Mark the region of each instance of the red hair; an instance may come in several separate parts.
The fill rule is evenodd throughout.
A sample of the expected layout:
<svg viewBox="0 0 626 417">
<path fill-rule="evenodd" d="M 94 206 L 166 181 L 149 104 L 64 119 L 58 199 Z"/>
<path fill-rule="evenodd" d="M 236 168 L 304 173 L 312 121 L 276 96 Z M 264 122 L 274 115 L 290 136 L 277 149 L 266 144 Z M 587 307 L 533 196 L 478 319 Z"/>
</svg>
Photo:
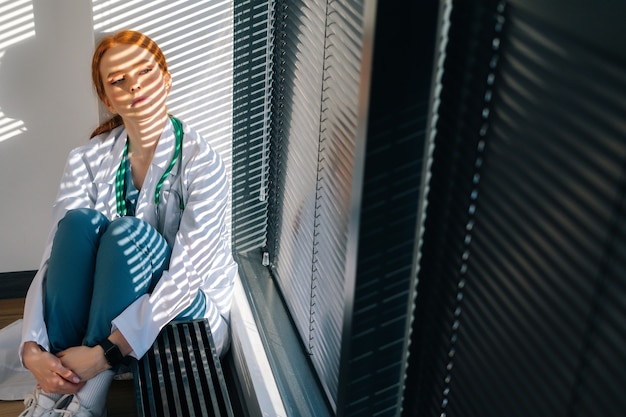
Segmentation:
<svg viewBox="0 0 626 417">
<path fill-rule="evenodd" d="M 106 98 L 104 87 L 104 83 L 100 69 L 100 64 L 106 52 L 116 45 L 122 44 L 138 46 L 151 52 L 163 74 L 168 74 L 168 69 L 165 57 L 159 46 L 149 37 L 139 32 L 130 30 L 123 30 L 114 34 L 106 36 L 100 40 L 93 54 L 91 68 L 93 85 L 100 100 L 104 102 Z M 114 115 L 112 118 L 103 123 L 90 134 L 92 138 L 102 133 L 109 131 L 124 123 L 119 115 Z"/>
</svg>

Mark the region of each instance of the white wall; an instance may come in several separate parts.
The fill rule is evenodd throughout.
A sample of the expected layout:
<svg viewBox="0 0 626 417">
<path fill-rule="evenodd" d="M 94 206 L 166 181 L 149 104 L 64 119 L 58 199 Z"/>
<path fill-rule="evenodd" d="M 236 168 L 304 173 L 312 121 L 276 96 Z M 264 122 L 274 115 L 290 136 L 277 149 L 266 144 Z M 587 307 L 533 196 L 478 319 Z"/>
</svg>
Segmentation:
<svg viewBox="0 0 626 417">
<path fill-rule="evenodd" d="M 50 225 L 51 208 L 68 151 L 72 148 L 85 142 L 98 121 L 97 101 L 90 84 L 90 61 L 93 48 L 93 32 L 91 2 L 68 0 L 0 0 L 0 272 L 37 270 Z"/>
</svg>

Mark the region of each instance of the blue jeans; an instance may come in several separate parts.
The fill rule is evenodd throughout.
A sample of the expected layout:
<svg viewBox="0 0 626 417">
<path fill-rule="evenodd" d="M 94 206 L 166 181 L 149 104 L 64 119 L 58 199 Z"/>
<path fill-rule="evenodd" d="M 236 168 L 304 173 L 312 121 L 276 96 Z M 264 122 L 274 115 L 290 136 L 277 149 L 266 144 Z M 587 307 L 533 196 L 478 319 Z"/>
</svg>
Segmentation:
<svg viewBox="0 0 626 417">
<path fill-rule="evenodd" d="M 56 353 L 73 346 L 83 345 L 92 346 L 110 334 L 112 320 L 136 299 L 154 289 L 164 270 L 168 268 L 171 251 L 163 237 L 154 228 L 144 221 L 133 217 L 123 217 L 110 221 L 100 212 L 90 209 L 75 209 L 67 212 L 64 218 L 59 221 L 57 231 L 54 238 L 45 281 L 45 292 L 44 317 L 47 328 L 51 352 Z M 205 310 L 204 294 L 200 291 L 193 304 L 176 318 L 184 320 L 202 318 Z"/>
</svg>

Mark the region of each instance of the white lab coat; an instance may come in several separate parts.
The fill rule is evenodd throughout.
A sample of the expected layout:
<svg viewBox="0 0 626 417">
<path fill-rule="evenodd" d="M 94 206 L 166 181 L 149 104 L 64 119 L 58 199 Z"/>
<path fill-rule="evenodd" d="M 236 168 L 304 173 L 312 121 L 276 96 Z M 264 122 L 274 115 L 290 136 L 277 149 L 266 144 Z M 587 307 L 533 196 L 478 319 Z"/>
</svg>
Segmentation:
<svg viewBox="0 0 626 417">
<path fill-rule="evenodd" d="M 223 354 L 229 345 L 229 314 L 237 266 L 233 259 L 225 221 L 229 192 L 229 185 L 221 158 L 200 135 L 183 123 L 184 135 L 181 162 L 176 163 L 163 185 L 157 214 L 155 203 L 155 187 L 174 155 L 175 137 L 172 123 L 168 119 L 138 197 L 135 215 L 162 231 L 172 250 L 169 267 L 164 273 L 152 293 L 140 297 L 113 320 L 112 330 L 119 329 L 133 349 L 131 355 L 139 359 L 150 347 L 163 327 L 191 304 L 199 291 L 203 291 L 206 297 L 206 317 L 209 321 L 218 353 Z M 53 211 L 52 227 L 40 266 L 26 296 L 22 336 L 22 343 L 32 340 L 49 350 L 49 343 L 44 318 L 42 282 L 45 278 L 53 239 L 58 222 L 68 210 L 78 208 L 94 208 L 113 220 L 117 215 L 115 192 L 115 175 L 121 160 L 127 135 L 124 126 L 93 138 L 87 144 L 70 151 Z M 183 198 L 185 206 L 182 212 L 179 207 L 179 195 Z"/>
</svg>

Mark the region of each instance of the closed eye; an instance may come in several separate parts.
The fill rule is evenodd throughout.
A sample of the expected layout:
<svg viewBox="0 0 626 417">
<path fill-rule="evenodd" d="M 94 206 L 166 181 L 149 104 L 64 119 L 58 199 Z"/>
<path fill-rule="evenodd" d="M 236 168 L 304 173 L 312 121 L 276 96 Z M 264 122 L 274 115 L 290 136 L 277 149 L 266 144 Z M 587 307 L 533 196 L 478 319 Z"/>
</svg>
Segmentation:
<svg viewBox="0 0 626 417">
<path fill-rule="evenodd" d="M 110 85 L 115 85 L 120 84 L 126 79 L 123 77 L 118 77 L 109 81 Z"/>
</svg>

